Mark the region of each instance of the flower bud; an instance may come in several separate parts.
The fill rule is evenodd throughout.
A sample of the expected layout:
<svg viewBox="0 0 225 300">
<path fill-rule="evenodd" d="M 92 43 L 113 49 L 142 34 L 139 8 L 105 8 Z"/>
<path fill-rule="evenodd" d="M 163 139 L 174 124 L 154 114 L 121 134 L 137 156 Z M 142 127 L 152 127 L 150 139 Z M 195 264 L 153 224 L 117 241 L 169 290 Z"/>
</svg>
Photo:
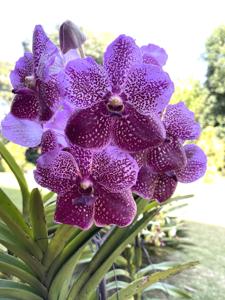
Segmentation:
<svg viewBox="0 0 225 300">
<path fill-rule="evenodd" d="M 65 21 L 60 27 L 59 31 L 59 35 L 60 47 L 63 54 L 64 54 L 71 49 L 75 49 L 80 48 L 83 43 L 85 42 L 86 38 L 85 36 L 76 25 L 72 22 L 68 20 L 69 21 Z"/>
</svg>

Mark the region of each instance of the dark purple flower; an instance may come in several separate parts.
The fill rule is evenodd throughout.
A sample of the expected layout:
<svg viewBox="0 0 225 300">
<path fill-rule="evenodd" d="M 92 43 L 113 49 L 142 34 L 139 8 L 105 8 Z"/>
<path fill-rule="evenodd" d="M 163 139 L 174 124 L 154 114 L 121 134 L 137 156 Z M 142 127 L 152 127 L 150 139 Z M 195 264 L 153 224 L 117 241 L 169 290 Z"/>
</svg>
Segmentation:
<svg viewBox="0 0 225 300">
<path fill-rule="evenodd" d="M 71 143 L 82 147 L 95 149 L 102 148 L 112 142 L 119 146 L 121 149 L 132 152 L 142 150 L 151 146 L 159 145 L 165 139 L 165 131 L 159 116 L 167 104 L 173 92 L 173 84 L 168 75 L 159 66 L 143 63 L 142 53 L 135 43 L 133 39 L 124 35 L 120 35 L 112 44 L 108 46 L 104 56 L 104 67 L 100 66 L 92 58 L 80 59 L 68 63 L 65 69 L 65 73 L 61 73 L 61 86 L 64 92 L 66 99 L 73 103 L 76 110 L 68 122 L 66 129 L 66 135 Z M 87 122 L 80 122 L 85 119 Z"/>
<path fill-rule="evenodd" d="M 195 121 L 194 117 L 194 113 L 189 110 L 182 101 L 180 103 L 172 105 L 168 105 L 165 113 L 163 116 L 163 122 L 166 129 L 166 139 L 160 146 L 151 148 L 148 150 L 147 157 L 147 162 L 153 171 L 158 172 L 168 172 L 177 170 L 183 168 L 186 164 L 186 156 L 183 145 L 183 141 L 188 140 L 192 140 L 198 138 L 200 132 L 200 128 L 199 124 Z"/>
<path fill-rule="evenodd" d="M 131 192 L 131 188 L 135 183 L 137 178 L 138 168 L 137 164 L 133 158 L 128 154 L 111 146 L 100 152 L 96 153 L 76 147 L 63 150 L 54 147 L 53 139 L 49 134 L 47 148 L 42 156 L 38 159 L 37 166 L 35 173 L 35 179 L 41 185 L 50 189 L 58 194 L 57 207 L 55 215 L 55 222 L 64 223 L 86 229 L 90 228 L 93 222 L 98 226 L 102 226 L 115 224 L 121 227 L 129 225 L 132 221 L 136 213 L 136 205 Z"/>
<path fill-rule="evenodd" d="M 178 182 L 188 183 L 193 182 L 197 180 L 205 174 L 206 170 L 207 163 L 207 159 L 204 153 L 197 145 L 193 144 L 189 144 L 184 146 L 184 151 L 186 156 L 187 162 L 185 166 L 178 170 L 174 171 L 157 173 L 152 170 L 150 166 L 144 165 L 142 166 L 139 172 L 137 181 L 132 190 L 140 196 L 147 199 L 155 199 L 160 202 L 164 201 L 171 197 L 175 190 Z"/>
</svg>

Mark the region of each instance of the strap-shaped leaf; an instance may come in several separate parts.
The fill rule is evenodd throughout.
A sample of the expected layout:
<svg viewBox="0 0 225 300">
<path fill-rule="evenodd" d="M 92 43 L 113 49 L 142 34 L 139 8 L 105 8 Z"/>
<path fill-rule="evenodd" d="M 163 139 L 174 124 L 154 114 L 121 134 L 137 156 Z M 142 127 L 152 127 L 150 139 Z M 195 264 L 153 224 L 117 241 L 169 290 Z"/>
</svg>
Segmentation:
<svg viewBox="0 0 225 300">
<path fill-rule="evenodd" d="M 34 290 L 30 287 L 24 284 L 17 282 L 12 282 L 14 281 L 0 279 L 0 297 L 5 297 L 4 299 L 6 298 L 18 300 L 43 300 L 43 298 L 36 294 Z"/>
<path fill-rule="evenodd" d="M 43 262 L 47 269 L 50 266 L 54 260 L 61 252 L 64 248 L 65 246 L 71 238 L 75 238 L 81 231 L 80 229 L 64 224 L 59 226 L 56 232 L 49 245 L 48 250 L 44 258 Z"/>
<path fill-rule="evenodd" d="M 43 258 L 42 257 L 42 253 L 39 247 L 38 246 L 31 237 L 30 231 L 28 227 L 24 221 L 22 216 L 19 211 L 16 207 L 4 192 L 0 189 L 0 216 L 2 220 L 6 223 L 9 228 L 13 233 L 20 243 L 24 245 L 24 246 L 31 254 L 39 259 Z"/>
<path fill-rule="evenodd" d="M 42 197 L 44 203 L 45 203 L 52 198 L 55 194 L 56 193 L 49 191 L 51 192 L 49 192 Z"/>
<path fill-rule="evenodd" d="M 17 265 L 13 265 L 12 263 L 5 262 L 1 260 L 0 261 L 0 271 L 3 273 L 9 274 L 14 276 L 18 278 L 24 282 L 28 283 L 34 290 L 37 294 L 43 297 L 47 297 L 47 290 L 45 286 L 34 276 L 28 272 L 21 268 Z"/>
<path fill-rule="evenodd" d="M 60 268 L 71 256 L 85 245 L 100 229 L 94 226 L 87 231 L 81 231 L 74 239 L 69 242 L 60 254 L 55 260 L 51 266 L 48 272 L 46 280 L 46 284 L 49 286 L 52 280 L 57 273 Z"/>
<path fill-rule="evenodd" d="M 103 244 L 99 250 L 93 258 L 90 264 L 88 264 L 84 271 L 76 281 L 72 287 L 69 295 L 68 300 L 72 300 L 77 297 L 81 299 L 86 298 L 86 300 L 94 288 L 95 289 L 107 271 L 112 265 L 116 258 L 135 237 L 148 223 L 156 214 L 160 210 L 154 207 L 157 205 L 153 202 L 152 205 L 152 210 L 144 215 L 141 219 L 135 222 L 128 227 L 124 228 L 115 228 L 112 232 L 107 240 Z"/>
<path fill-rule="evenodd" d="M 45 217 L 43 202 L 39 191 L 36 187 L 31 193 L 30 200 L 30 217 L 32 225 L 34 239 L 40 248 L 43 252 L 44 254 L 47 250 L 48 246 L 48 235 Z"/>
<path fill-rule="evenodd" d="M 17 180 L 20 187 L 23 201 L 23 212 L 26 218 L 27 216 L 28 218 L 29 210 L 29 191 L 28 186 L 26 180 L 22 171 L 18 165 L 13 157 L 6 148 L 2 142 L 0 142 L 0 153 L 3 158 L 6 162 L 14 174 Z"/>
<path fill-rule="evenodd" d="M 44 277 L 45 272 L 44 268 L 39 261 L 24 248 L 18 241 L 13 234 L 9 230 L 6 225 L 0 222 L 0 243 L 22 260 L 26 263 L 29 267 L 39 278 L 43 279 Z"/>
<path fill-rule="evenodd" d="M 143 293 L 141 292 L 149 286 L 155 283 L 165 279 L 172 275 L 174 275 L 180 272 L 193 267 L 197 265 L 199 263 L 195 261 L 196 262 L 191 262 L 183 264 L 178 265 L 174 267 L 164 271 L 157 272 L 149 276 L 145 276 L 130 283 L 126 288 L 122 289 L 117 293 L 113 294 L 108 300 L 117 300 L 118 298 L 121 300 L 126 300 L 130 298 L 136 294 Z"/>
<path fill-rule="evenodd" d="M 144 290 L 144 293 L 150 291 L 154 290 L 158 290 L 162 291 L 166 294 L 175 298 L 176 299 L 192 299 L 192 295 L 190 293 L 183 289 L 181 289 L 175 286 L 164 282 L 163 284 L 160 282 L 153 284 Z"/>
</svg>

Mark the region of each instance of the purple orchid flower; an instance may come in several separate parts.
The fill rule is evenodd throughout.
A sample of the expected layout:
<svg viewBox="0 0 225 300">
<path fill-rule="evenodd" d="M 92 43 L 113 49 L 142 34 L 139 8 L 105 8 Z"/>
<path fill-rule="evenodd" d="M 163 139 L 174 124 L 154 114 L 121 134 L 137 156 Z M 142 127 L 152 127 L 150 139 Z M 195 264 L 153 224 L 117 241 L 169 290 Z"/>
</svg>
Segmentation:
<svg viewBox="0 0 225 300">
<path fill-rule="evenodd" d="M 57 80 L 56 68 L 59 72 L 59 68 L 54 67 L 56 61 L 59 60 L 59 51 L 55 45 L 51 42 L 40 25 L 37 25 L 34 30 L 33 39 L 33 53 L 25 53 L 24 56 L 17 61 L 15 68 L 10 75 L 11 82 L 13 86 L 13 92 L 16 94 L 12 102 L 11 111 L 2 122 L 2 134 L 8 139 L 23 146 L 34 147 L 40 144 L 43 131 L 43 124 L 50 120 L 59 107 L 60 101 L 60 93 Z"/>
<path fill-rule="evenodd" d="M 185 166 L 178 170 L 174 171 L 157 173 L 152 171 L 151 167 L 146 165 L 142 166 L 139 172 L 137 181 L 132 190 L 140 196 L 146 199 L 155 199 L 160 202 L 164 201 L 171 197 L 175 190 L 178 182 L 185 183 L 189 183 L 193 182 L 197 180 L 205 174 L 206 170 L 207 163 L 207 159 L 203 151 L 197 145 L 193 144 L 188 144 L 184 146 L 184 151 L 186 156 L 187 162 Z"/>
<path fill-rule="evenodd" d="M 129 225 L 132 221 L 136 213 L 136 205 L 131 192 L 131 188 L 136 182 L 138 171 L 138 166 L 134 159 L 128 154 L 112 146 L 108 147 L 101 152 L 96 153 L 76 147 L 72 148 L 59 149 L 55 144 L 53 135 L 48 133 L 45 146 L 44 153 L 38 160 L 37 165 L 37 169 L 34 173 L 36 181 L 42 186 L 50 189 L 58 194 L 57 205 L 55 216 L 55 221 L 59 223 L 65 223 L 85 229 L 91 228 L 93 222 L 98 226 L 103 226 L 113 224 L 117 225 L 121 227 Z"/>
<path fill-rule="evenodd" d="M 159 47 L 159 46 L 152 44 L 147 44 L 149 45 L 142 46 L 141 49 L 143 59 L 144 63 L 156 65 L 161 67 L 165 65 L 167 60 L 168 56 L 164 49 Z"/>
<path fill-rule="evenodd" d="M 170 105 L 169 104 L 163 117 L 163 122 L 167 133 L 167 137 L 164 142 L 164 143 L 157 147 L 150 148 L 144 151 L 135 154 L 135 158 L 138 162 L 139 166 L 142 166 L 139 172 L 137 183 L 133 188 L 133 191 L 142 196 L 149 199 L 154 198 L 161 202 L 169 198 L 174 193 L 178 181 L 183 182 L 192 182 L 203 176 L 206 170 L 206 157 L 203 151 L 196 145 L 189 145 L 183 146 L 183 142 L 186 140 L 192 140 L 198 138 L 200 131 L 199 123 L 195 122 L 194 115 L 191 111 L 187 109 L 184 103 L 182 102 L 174 105 Z"/>
<path fill-rule="evenodd" d="M 165 130 L 159 116 L 167 104 L 174 90 L 173 84 L 168 75 L 158 66 L 151 64 L 147 64 L 143 62 L 142 52 L 131 37 L 121 35 L 113 42 L 108 47 L 104 56 L 104 66 L 99 66 L 92 58 L 78 59 L 67 64 L 65 70 L 60 77 L 61 87 L 67 100 L 74 104 L 76 111 L 69 120 L 65 131 L 68 139 L 71 143 L 84 148 L 95 149 L 103 148 L 109 144 L 113 143 L 122 149 L 131 152 L 139 151 L 149 147 L 159 145 L 165 139 Z"/>
</svg>

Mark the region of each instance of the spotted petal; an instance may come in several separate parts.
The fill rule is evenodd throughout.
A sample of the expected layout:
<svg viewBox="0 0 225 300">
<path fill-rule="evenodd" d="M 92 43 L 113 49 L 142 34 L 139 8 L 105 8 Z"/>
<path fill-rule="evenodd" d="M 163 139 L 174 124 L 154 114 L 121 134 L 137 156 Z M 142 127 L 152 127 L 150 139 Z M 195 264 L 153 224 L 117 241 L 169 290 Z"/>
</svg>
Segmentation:
<svg viewBox="0 0 225 300">
<path fill-rule="evenodd" d="M 116 39 L 108 46 L 104 55 L 104 66 L 108 73 L 112 86 L 116 89 L 123 85 L 129 70 L 134 64 L 142 62 L 142 58 L 141 53 L 139 47 L 135 43 L 134 39 L 125 35 L 121 35 Z"/>
<path fill-rule="evenodd" d="M 20 119 L 9 113 L 2 122 L 2 135 L 7 139 L 15 143 L 25 147 L 34 147 L 38 146 L 41 142 L 41 139 L 43 131 L 41 125 L 35 121 L 33 121 L 25 119 Z"/>
<path fill-rule="evenodd" d="M 193 144 L 189 144 L 184 146 L 185 153 L 187 157 L 187 163 L 186 167 L 176 172 L 176 175 L 179 182 L 188 183 L 193 182 L 197 180 L 205 174 L 207 166 L 207 158 L 204 152 L 197 145 Z"/>
<path fill-rule="evenodd" d="M 136 184 L 132 187 L 132 191 L 141 197 L 145 198 L 146 199 L 152 199 L 154 194 L 155 186 L 157 182 L 158 175 L 153 173 L 152 172 L 150 168 L 146 166 L 143 166 L 140 170 L 138 174 L 138 178 Z"/>
<path fill-rule="evenodd" d="M 127 107 L 127 116 L 117 119 L 113 128 L 113 137 L 115 142 L 118 147 L 122 149 L 127 151 L 132 152 L 140 151 L 152 146 L 156 146 L 162 143 L 165 138 L 165 130 L 163 125 L 159 117 L 153 114 L 147 116 L 140 114 L 131 107 Z"/>
<path fill-rule="evenodd" d="M 128 101 L 131 104 L 141 113 L 145 114 L 153 112 L 162 112 L 168 103 L 172 94 L 174 90 L 174 86 L 167 73 L 163 71 L 160 67 L 154 65 L 146 64 L 140 64 L 142 65 L 135 66 L 130 70 L 126 79 L 124 90 L 125 94 L 127 95 Z"/>
<path fill-rule="evenodd" d="M 154 172 L 157 172 L 162 173 L 180 169 L 186 165 L 186 156 L 182 145 L 179 140 L 176 139 L 172 137 L 167 137 L 167 138 L 164 143 L 157 147 L 150 148 L 148 151 L 147 156 L 147 162 Z"/>
<path fill-rule="evenodd" d="M 25 79 L 27 76 L 31 76 L 33 73 L 33 54 L 29 52 L 26 52 L 23 57 L 20 58 L 16 63 L 15 69 L 10 73 L 10 79 L 14 89 L 16 91 L 20 89 L 25 87 Z"/>
<path fill-rule="evenodd" d="M 155 186 L 155 188 L 153 198 L 160 202 L 162 202 L 168 199 L 172 196 L 175 191 L 177 185 L 177 181 L 176 176 L 168 176 L 165 174 L 161 174 L 163 175 L 158 175 L 157 182 Z"/>
<path fill-rule="evenodd" d="M 56 75 L 51 75 L 48 81 L 39 81 L 39 95 L 40 101 L 45 103 L 47 107 L 54 111 L 59 107 L 60 96 L 60 92 Z"/>
<path fill-rule="evenodd" d="M 78 169 L 75 161 L 73 157 L 69 152 L 63 151 L 54 150 L 44 153 L 46 154 L 41 155 L 37 161 L 37 168 L 34 172 L 35 179 L 40 186 L 46 187 L 55 192 L 63 194 L 67 191 L 71 190 L 72 187 L 76 185 L 76 181 L 78 173 Z"/>
<path fill-rule="evenodd" d="M 157 65 L 162 67 L 166 63 L 168 56 L 163 48 L 160 48 L 159 46 L 152 44 L 147 44 L 149 45 L 142 46 L 141 49 L 142 54 L 143 58 L 143 62 L 149 64 Z"/>
<path fill-rule="evenodd" d="M 194 117 L 194 113 L 189 110 L 182 101 L 178 103 L 173 105 L 168 105 L 163 119 L 164 124 L 168 133 L 169 134 L 175 137 L 179 138 L 183 140 L 191 140 L 196 139 L 199 137 L 200 131 L 200 125 L 196 122 L 195 121 Z"/>
<path fill-rule="evenodd" d="M 138 170 L 139 170 L 138 166 L 136 162 L 129 154 L 124 152 L 117 148 L 109 145 L 106 149 L 99 153 L 94 154 L 93 162 L 92 175 L 96 182 L 103 186 L 108 190 L 112 192 L 119 192 L 131 188 L 135 183 L 137 179 Z"/>
<path fill-rule="evenodd" d="M 91 205 L 80 202 L 81 203 L 77 203 L 73 200 L 80 196 L 75 188 L 74 190 L 67 193 L 63 195 L 58 195 L 56 210 L 54 219 L 58 223 L 66 224 L 81 228 L 82 229 L 86 230 L 90 228 L 91 227 L 93 223 L 94 209 L 94 205 Z"/>
<path fill-rule="evenodd" d="M 108 191 L 98 188 L 96 192 L 95 213 L 94 217 L 96 225 L 101 227 L 114 224 L 120 227 L 125 227 L 131 224 L 136 214 L 136 204 L 134 200 L 130 191 L 125 191 L 121 193 L 109 193 Z"/>
<path fill-rule="evenodd" d="M 32 94 L 18 94 L 14 97 L 11 108 L 11 113 L 16 117 L 21 119 L 25 119 L 34 120 L 38 118 L 39 112 L 39 101 L 38 96 L 34 93 L 30 93 Z"/>
<path fill-rule="evenodd" d="M 74 145 L 74 146 L 68 149 L 68 150 L 73 156 L 79 168 L 79 170 L 83 177 L 87 176 L 91 174 L 91 172 L 93 161 L 93 154 L 90 150 L 82 148 L 79 147 Z"/>
<path fill-rule="evenodd" d="M 65 72 L 60 74 L 60 84 L 66 98 L 75 105 L 76 108 L 86 108 L 90 107 L 99 102 L 102 101 L 105 96 L 109 91 L 110 87 L 106 72 L 103 67 L 94 62 L 94 60 L 90 58 L 84 59 L 77 59 L 69 62 L 66 67 Z"/>
<path fill-rule="evenodd" d="M 67 124 L 65 131 L 66 135 L 68 139 L 71 143 L 84 148 L 95 149 L 103 148 L 109 144 L 111 139 L 111 133 L 113 124 L 113 120 L 108 116 L 105 115 L 105 108 L 104 104 L 100 103 L 100 104 L 93 106 L 93 107 L 76 112 L 71 116 Z"/>
<path fill-rule="evenodd" d="M 37 25 L 34 30 L 33 37 L 33 50 L 34 68 L 34 72 L 37 77 L 41 79 L 45 79 L 43 78 L 46 77 L 46 71 L 45 67 L 49 67 L 53 63 L 55 59 L 55 55 L 59 52 L 57 48 L 50 40 L 47 36 L 43 29 L 41 25 Z"/>
<path fill-rule="evenodd" d="M 54 131 L 50 130 L 48 130 L 43 133 L 41 143 L 41 150 L 42 154 L 46 152 L 48 152 L 54 150 L 58 148 L 58 144 L 57 137 Z"/>
</svg>

